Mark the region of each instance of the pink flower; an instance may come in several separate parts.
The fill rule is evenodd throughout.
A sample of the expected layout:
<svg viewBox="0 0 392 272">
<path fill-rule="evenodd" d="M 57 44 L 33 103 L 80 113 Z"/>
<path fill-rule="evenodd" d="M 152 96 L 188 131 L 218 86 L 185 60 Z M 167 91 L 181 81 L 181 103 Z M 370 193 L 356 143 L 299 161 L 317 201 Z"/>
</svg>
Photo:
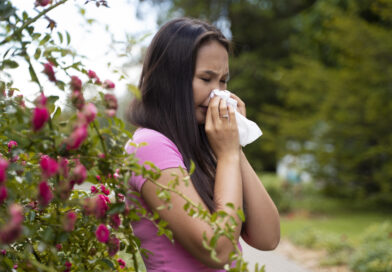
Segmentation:
<svg viewBox="0 0 392 272">
<path fill-rule="evenodd" d="M 117 260 L 117 261 L 121 269 L 124 269 L 126 265 L 125 261 L 120 258 L 118 259 Z"/>
<path fill-rule="evenodd" d="M 71 173 L 70 182 L 74 184 L 79 184 L 79 185 L 83 183 L 83 182 L 86 178 L 87 177 L 87 173 L 86 169 L 83 164 L 79 163 L 78 163 L 72 171 Z"/>
<path fill-rule="evenodd" d="M 96 175 L 96 179 L 99 181 L 101 181 L 101 177 L 98 175 Z"/>
<path fill-rule="evenodd" d="M 105 105 L 107 109 L 110 109 L 117 110 L 118 106 L 117 99 L 113 94 L 106 94 L 104 95 Z"/>
<path fill-rule="evenodd" d="M 121 219 L 119 215 L 120 214 L 113 214 L 110 218 L 110 226 L 114 228 L 114 229 L 118 229 L 121 224 Z"/>
<path fill-rule="evenodd" d="M 50 81 L 55 82 L 56 80 L 55 74 L 53 68 L 53 64 L 49 62 L 45 64 L 44 63 L 44 68 L 43 73 L 47 75 Z"/>
<path fill-rule="evenodd" d="M 8 195 L 7 190 L 8 189 L 4 186 L 1 186 L 0 189 L 0 205 L 4 202 Z"/>
<path fill-rule="evenodd" d="M 8 244 L 14 242 L 20 235 L 22 231 L 22 224 L 24 216 L 23 213 L 23 207 L 18 204 L 12 204 L 9 208 L 10 219 L 0 230 L 0 242 L 3 243 Z"/>
<path fill-rule="evenodd" d="M 69 170 L 68 166 L 69 162 L 68 159 L 64 158 L 61 158 L 59 164 L 59 168 L 61 175 L 65 178 L 69 177 L 68 176 Z"/>
<path fill-rule="evenodd" d="M 88 77 L 92 79 L 95 78 L 97 78 L 97 76 L 95 72 L 91 70 L 88 70 Z"/>
<path fill-rule="evenodd" d="M 83 113 L 85 119 L 88 123 L 92 122 L 95 118 L 98 112 L 96 107 L 93 103 L 89 103 L 85 105 L 84 106 L 82 111 L 82 115 Z"/>
<path fill-rule="evenodd" d="M 76 91 L 81 91 L 82 87 L 82 82 L 77 76 L 73 76 L 72 75 L 70 84 L 71 86 L 71 90 Z"/>
<path fill-rule="evenodd" d="M 65 265 L 66 269 L 65 268 L 64 272 L 70 272 L 71 271 L 72 263 L 68 261 L 64 263 L 66 264 Z"/>
<path fill-rule="evenodd" d="M 125 198 L 125 196 L 123 194 L 119 193 L 117 195 L 117 199 L 121 202 L 123 202 Z"/>
<path fill-rule="evenodd" d="M 92 185 L 90 188 L 92 194 L 93 192 L 93 194 L 98 192 L 98 190 L 96 186 Z"/>
<path fill-rule="evenodd" d="M 100 224 L 96 230 L 95 234 L 98 241 L 104 243 L 108 242 L 109 238 L 109 231 L 105 225 L 104 224 Z"/>
<path fill-rule="evenodd" d="M 7 169 L 9 164 L 8 161 L 0 157 L 0 184 L 2 184 L 6 179 L 6 169 Z"/>
<path fill-rule="evenodd" d="M 77 219 L 77 216 L 75 212 L 71 211 L 65 215 L 65 216 L 63 220 L 63 228 L 66 232 L 70 232 L 74 230 L 75 223 Z"/>
<path fill-rule="evenodd" d="M 45 124 L 48 120 L 49 118 L 49 111 L 44 107 L 37 107 L 33 109 L 33 116 L 32 118 L 33 130 L 36 131 L 40 130 Z"/>
<path fill-rule="evenodd" d="M 104 159 L 105 158 L 105 154 L 104 153 L 100 153 L 98 156 L 99 158 Z"/>
<path fill-rule="evenodd" d="M 109 195 L 110 194 L 110 190 L 108 189 L 103 185 L 101 185 L 100 188 L 102 192 L 106 195 Z"/>
<path fill-rule="evenodd" d="M 41 95 L 36 98 L 35 103 L 37 106 L 38 107 L 45 107 L 47 102 L 47 98 L 46 97 L 42 92 Z"/>
<path fill-rule="evenodd" d="M 60 244 L 56 244 L 56 246 L 55 246 L 58 251 L 60 251 L 62 249 L 62 245 Z"/>
<path fill-rule="evenodd" d="M 85 124 L 81 124 L 83 125 L 79 125 L 72 133 L 68 139 L 67 149 L 72 149 L 70 150 L 77 149 L 78 149 L 85 139 L 87 138 L 88 134 L 87 129 L 87 125 Z"/>
<path fill-rule="evenodd" d="M 80 90 L 76 90 L 72 92 L 71 97 L 71 101 L 74 106 L 78 109 L 81 110 L 83 108 L 85 101 L 84 97 L 81 91 Z"/>
<path fill-rule="evenodd" d="M 17 269 L 18 268 L 18 264 L 14 264 L 13 269 Z"/>
<path fill-rule="evenodd" d="M 58 164 L 56 160 L 54 159 L 53 159 L 47 155 L 42 155 L 40 161 L 40 166 L 44 177 L 47 178 L 54 176 L 58 171 Z"/>
<path fill-rule="evenodd" d="M 115 88 L 115 84 L 111 81 L 109 80 L 105 80 L 103 84 L 103 87 L 107 89 L 113 89 Z"/>
<path fill-rule="evenodd" d="M 1 255 L 5 256 L 7 252 L 5 249 L 2 249 L 0 252 Z"/>
<path fill-rule="evenodd" d="M 38 195 L 38 201 L 41 206 L 45 207 L 50 203 L 53 198 L 53 194 L 50 187 L 46 181 L 44 181 L 39 184 Z"/>
<path fill-rule="evenodd" d="M 18 145 L 16 141 L 11 140 L 8 144 L 8 151 L 10 152 L 13 147 L 17 147 Z"/>
<path fill-rule="evenodd" d="M 113 235 L 111 235 L 107 243 L 108 245 L 108 250 L 109 256 L 113 256 L 119 251 L 120 247 L 120 242 L 118 238 Z"/>
<path fill-rule="evenodd" d="M 97 219 L 104 218 L 108 209 L 108 205 L 107 204 L 108 202 L 104 195 L 98 195 L 95 199 L 94 214 Z"/>
</svg>

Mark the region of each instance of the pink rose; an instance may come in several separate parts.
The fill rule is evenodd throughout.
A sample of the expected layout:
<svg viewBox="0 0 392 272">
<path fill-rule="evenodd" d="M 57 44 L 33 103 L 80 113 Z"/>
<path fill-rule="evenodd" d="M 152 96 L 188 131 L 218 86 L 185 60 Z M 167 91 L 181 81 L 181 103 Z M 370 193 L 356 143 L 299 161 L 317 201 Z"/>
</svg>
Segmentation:
<svg viewBox="0 0 392 272">
<path fill-rule="evenodd" d="M 17 147 L 18 145 L 16 141 L 11 140 L 8 144 L 7 147 L 8 145 L 8 151 L 10 152 L 13 147 Z"/>
<path fill-rule="evenodd" d="M 105 105 L 107 109 L 110 109 L 117 110 L 118 106 L 117 99 L 113 94 L 106 94 L 104 95 Z"/>
<path fill-rule="evenodd" d="M 65 268 L 64 272 L 70 272 L 71 271 L 72 263 L 68 261 L 66 261 L 65 264 L 66 270 Z"/>
<path fill-rule="evenodd" d="M 84 97 L 81 91 L 79 90 L 74 90 L 71 95 L 71 100 L 72 104 L 78 109 L 81 110 L 83 108 L 85 101 Z"/>
<path fill-rule="evenodd" d="M 101 185 L 100 188 L 102 192 L 106 195 L 109 195 L 110 194 L 110 190 L 108 189 L 103 185 Z"/>
<path fill-rule="evenodd" d="M 19 237 L 22 232 L 22 223 L 24 218 L 23 211 L 23 207 L 18 204 L 12 204 L 9 208 L 10 219 L 0 230 L 0 242 L 3 243 L 8 244 L 13 242 Z"/>
<path fill-rule="evenodd" d="M 98 241 L 104 243 L 108 242 L 109 238 L 109 231 L 105 225 L 104 224 L 100 224 L 96 230 L 95 234 Z"/>
<path fill-rule="evenodd" d="M 55 82 L 56 80 L 55 74 L 53 68 L 53 64 L 49 62 L 45 64 L 44 63 L 44 68 L 43 73 L 47 75 L 50 81 Z"/>
<path fill-rule="evenodd" d="M 111 81 L 109 80 L 105 80 L 103 84 L 103 87 L 107 89 L 113 89 L 115 88 L 115 84 Z"/>
<path fill-rule="evenodd" d="M 6 169 L 7 169 L 9 164 L 8 161 L 0 157 L 0 184 L 2 184 L 6 179 Z"/>
<path fill-rule="evenodd" d="M 67 149 L 72 149 L 70 150 L 77 149 L 78 149 L 85 139 L 87 138 L 88 134 L 87 129 L 87 125 L 85 124 L 81 124 L 83 125 L 79 125 L 72 133 L 68 139 Z"/>
<path fill-rule="evenodd" d="M 124 269 L 126 265 L 125 261 L 120 258 L 118 259 L 117 260 L 117 261 L 121 269 Z"/>
<path fill-rule="evenodd" d="M 40 160 L 40 164 L 43 176 L 46 178 L 48 178 L 54 176 L 58 171 L 58 164 L 56 160 L 51 158 L 47 155 L 43 155 Z"/>
<path fill-rule="evenodd" d="M 37 106 L 38 107 L 45 107 L 47 102 L 47 98 L 46 97 L 43 93 L 35 99 L 35 103 Z"/>
<path fill-rule="evenodd" d="M 92 194 L 93 192 L 93 194 L 98 192 L 98 190 L 96 186 L 92 185 L 90 188 Z"/>
<path fill-rule="evenodd" d="M 33 109 L 33 116 L 32 118 L 33 130 L 36 131 L 40 130 L 45 124 L 49 119 L 49 111 L 44 107 L 37 107 Z"/>
<path fill-rule="evenodd" d="M 7 252 L 5 249 L 1 249 L 3 250 L 0 250 L 0 254 L 4 256 L 8 253 Z"/>
<path fill-rule="evenodd" d="M 8 189 L 4 186 L 1 186 L 0 189 L 0 205 L 4 202 L 8 195 L 7 190 Z"/>
<path fill-rule="evenodd" d="M 85 119 L 88 123 L 92 122 L 95 118 L 98 112 L 96 107 L 93 103 L 89 103 L 85 105 L 84 106 L 82 112 L 83 115 Z"/>
<path fill-rule="evenodd" d="M 113 256 L 119 251 L 120 247 L 120 242 L 118 238 L 113 235 L 111 235 L 107 243 L 108 245 L 108 250 L 109 256 Z"/>
<path fill-rule="evenodd" d="M 79 163 L 78 163 L 72 171 L 71 173 L 70 182 L 74 184 L 82 184 L 85 179 L 86 179 L 87 175 L 87 171 L 83 164 Z"/>
<path fill-rule="evenodd" d="M 38 193 L 38 201 L 41 206 L 45 207 L 50 203 L 53 198 L 53 194 L 50 187 L 46 181 L 44 181 L 39 184 Z"/>
<path fill-rule="evenodd" d="M 61 175 L 65 178 L 69 177 L 68 176 L 69 170 L 68 166 L 69 162 L 68 159 L 64 158 L 61 158 L 59 164 L 59 168 Z"/>
<path fill-rule="evenodd" d="M 88 77 L 92 79 L 97 78 L 97 76 L 95 72 L 91 70 L 88 70 Z"/>
<path fill-rule="evenodd" d="M 108 205 L 107 204 L 108 202 L 104 195 L 98 195 L 95 199 L 94 214 L 97 219 L 104 218 L 108 209 Z"/>
<path fill-rule="evenodd" d="M 121 219 L 119 215 L 120 214 L 113 214 L 110 218 L 110 226 L 115 229 L 118 229 L 121 224 Z"/>
<path fill-rule="evenodd" d="M 71 211 L 65 215 L 65 216 L 63 220 L 63 228 L 66 232 L 70 232 L 74 230 L 75 223 L 77 219 L 77 216 L 75 212 Z"/>
<path fill-rule="evenodd" d="M 77 76 L 73 76 L 72 75 L 70 84 L 71 86 L 71 90 L 76 91 L 81 91 L 82 89 L 82 82 Z"/>
</svg>

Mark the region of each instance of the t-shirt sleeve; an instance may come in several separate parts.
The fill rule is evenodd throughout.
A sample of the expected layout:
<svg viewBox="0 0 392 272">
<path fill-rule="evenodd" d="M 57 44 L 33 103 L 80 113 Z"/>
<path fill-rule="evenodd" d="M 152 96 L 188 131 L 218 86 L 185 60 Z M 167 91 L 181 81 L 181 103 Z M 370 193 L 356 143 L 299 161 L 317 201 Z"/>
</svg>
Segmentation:
<svg viewBox="0 0 392 272">
<path fill-rule="evenodd" d="M 161 170 L 181 167 L 185 169 L 182 156 L 175 144 L 172 141 L 162 134 L 156 131 L 149 129 L 139 129 L 134 134 L 132 139 L 126 144 L 125 149 L 128 154 L 134 153 L 140 164 L 143 164 L 147 161 L 152 162 L 155 166 Z M 143 185 L 146 180 L 141 176 L 137 176 L 133 175 L 128 183 L 137 191 L 140 192 Z M 136 144 L 146 143 L 146 145 L 142 145 L 138 147 L 135 147 L 130 144 L 132 142 Z M 146 168 L 150 168 L 147 164 Z"/>
</svg>

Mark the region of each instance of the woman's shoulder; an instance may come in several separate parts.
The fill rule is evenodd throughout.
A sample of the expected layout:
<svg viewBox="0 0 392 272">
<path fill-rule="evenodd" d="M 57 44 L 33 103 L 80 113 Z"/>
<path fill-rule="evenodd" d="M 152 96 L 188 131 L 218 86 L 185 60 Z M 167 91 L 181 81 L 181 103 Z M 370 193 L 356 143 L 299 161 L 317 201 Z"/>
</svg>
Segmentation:
<svg viewBox="0 0 392 272">
<path fill-rule="evenodd" d="M 125 147 L 126 152 L 130 154 L 134 153 L 139 160 L 143 162 L 147 160 L 157 164 L 162 164 L 164 161 L 165 167 L 168 162 L 172 161 L 176 161 L 175 165 L 178 166 L 179 161 L 182 166 L 183 158 L 177 147 L 171 140 L 161 133 L 155 130 L 147 128 L 138 128 L 134 133 L 132 138 L 127 143 Z"/>
</svg>

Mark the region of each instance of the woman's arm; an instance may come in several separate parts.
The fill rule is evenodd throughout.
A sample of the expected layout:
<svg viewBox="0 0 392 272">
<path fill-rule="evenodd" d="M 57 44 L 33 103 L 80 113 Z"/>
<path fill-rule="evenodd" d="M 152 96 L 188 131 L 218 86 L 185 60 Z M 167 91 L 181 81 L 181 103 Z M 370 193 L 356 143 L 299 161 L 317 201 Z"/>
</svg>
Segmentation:
<svg viewBox="0 0 392 272">
<path fill-rule="evenodd" d="M 241 237 L 250 245 L 261 250 L 273 250 L 278 244 L 280 240 L 280 229 L 279 214 L 275 205 L 255 172 L 248 161 L 244 153 L 241 151 L 240 163 L 241 167 L 241 173 L 243 185 L 244 201 L 246 216 L 246 220 L 243 226 L 244 230 Z"/>
<path fill-rule="evenodd" d="M 229 113 L 230 119 L 219 120 L 219 107 L 223 110 L 227 111 L 226 103 L 220 103 L 220 99 L 216 98 L 211 101 L 207 114 L 206 127 L 206 131 L 211 145 L 217 158 L 217 165 L 214 189 L 214 200 L 216 211 L 225 211 L 230 216 L 236 219 L 236 226 L 234 230 L 234 238 L 238 240 L 242 225 L 235 210 L 229 208 L 225 205 L 230 202 L 237 208 L 242 209 L 243 198 L 241 173 L 240 164 L 240 152 L 237 127 L 235 120 L 234 110 L 230 108 Z M 209 238 L 213 237 L 214 231 L 209 224 L 197 218 L 190 217 L 183 209 L 186 201 L 176 194 L 171 194 L 172 209 L 157 210 L 163 203 L 156 195 L 157 189 L 157 185 L 151 182 L 145 182 L 141 190 L 143 198 L 149 207 L 157 211 L 163 220 L 167 221 L 176 241 L 182 244 L 183 247 L 197 259 L 208 266 L 216 268 L 221 268 L 224 264 L 228 263 L 230 253 L 234 251 L 234 246 L 228 238 L 222 236 L 217 242 L 216 249 L 217 257 L 221 260 L 218 263 L 210 257 L 210 252 L 204 248 L 202 243 L 203 239 L 203 232 Z M 201 204 L 207 211 L 208 209 L 198 194 L 192 183 L 187 186 L 182 182 L 175 188 L 197 204 Z M 167 185 L 173 178 L 173 174 L 177 175 L 180 180 L 184 177 L 179 169 L 166 169 L 161 172 L 161 177 L 156 181 L 163 185 Z M 222 228 L 224 228 L 226 221 L 220 223 Z"/>
</svg>

